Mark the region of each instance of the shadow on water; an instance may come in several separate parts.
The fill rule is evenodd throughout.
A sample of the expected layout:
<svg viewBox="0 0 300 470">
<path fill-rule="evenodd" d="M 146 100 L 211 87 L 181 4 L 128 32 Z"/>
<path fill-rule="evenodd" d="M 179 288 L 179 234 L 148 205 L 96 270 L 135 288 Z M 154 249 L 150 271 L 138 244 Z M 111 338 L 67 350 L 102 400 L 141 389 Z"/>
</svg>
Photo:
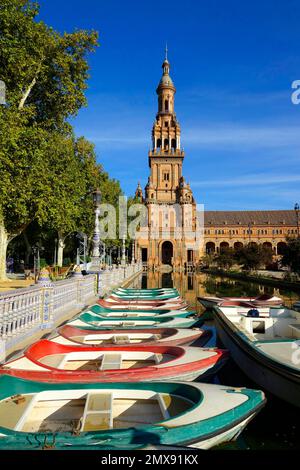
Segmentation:
<svg viewBox="0 0 300 470">
<path fill-rule="evenodd" d="M 198 303 L 197 296 L 232 296 L 236 297 L 247 296 L 251 297 L 266 293 L 282 297 L 286 305 L 291 306 L 293 302 L 299 299 L 299 294 L 289 290 L 232 279 L 200 274 L 165 273 L 162 275 L 158 273 L 144 274 L 140 282 L 145 288 L 162 287 L 176 287 L 184 298 L 188 301 L 192 309 L 196 309 L 199 315 L 206 319 L 205 309 Z M 226 449 L 291 450 L 300 449 L 300 410 L 265 391 L 268 403 L 248 425 L 236 442 L 228 443 L 217 447 L 216 449 Z M 261 388 L 248 378 L 231 358 L 215 377 L 211 377 L 209 381 L 213 383 L 257 389 Z M 201 328 L 208 329 L 212 334 L 206 346 L 211 347 L 223 347 L 217 336 L 212 314 L 212 320 L 205 320 Z"/>
</svg>

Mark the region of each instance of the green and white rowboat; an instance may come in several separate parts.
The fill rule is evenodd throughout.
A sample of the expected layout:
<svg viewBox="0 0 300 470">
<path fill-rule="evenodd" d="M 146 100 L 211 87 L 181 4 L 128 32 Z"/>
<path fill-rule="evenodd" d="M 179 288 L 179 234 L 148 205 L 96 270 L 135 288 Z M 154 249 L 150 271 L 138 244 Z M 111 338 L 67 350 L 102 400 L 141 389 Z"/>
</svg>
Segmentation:
<svg viewBox="0 0 300 470">
<path fill-rule="evenodd" d="M 151 445 L 180 445 L 207 449 L 226 441 L 234 440 L 248 423 L 264 405 L 265 399 L 261 391 L 208 384 L 181 382 L 100 383 L 80 384 L 62 383 L 64 384 L 33 382 L 4 375 L 0 377 L 0 449 L 37 450 L 49 448 L 64 450 L 86 450 L 90 449 L 115 450 L 141 449 Z"/>
<path fill-rule="evenodd" d="M 77 318 L 67 323 L 73 326 L 84 328 L 89 327 L 97 329 L 134 328 L 188 328 L 196 325 L 199 320 L 198 318 L 166 317 L 160 317 L 162 316 L 140 318 L 136 316 L 129 317 L 125 317 L 103 318 L 96 314 L 92 313 L 82 313 Z"/>
<path fill-rule="evenodd" d="M 196 314 L 196 311 L 180 310 L 138 310 L 116 310 L 104 308 L 98 304 L 94 304 L 85 311 L 88 313 L 93 313 L 98 315 L 103 318 L 128 317 L 141 318 L 154 317 L 158 317 L 162 318 L 167 317 L 180 317 L 185 318 Z"/>
</svg>

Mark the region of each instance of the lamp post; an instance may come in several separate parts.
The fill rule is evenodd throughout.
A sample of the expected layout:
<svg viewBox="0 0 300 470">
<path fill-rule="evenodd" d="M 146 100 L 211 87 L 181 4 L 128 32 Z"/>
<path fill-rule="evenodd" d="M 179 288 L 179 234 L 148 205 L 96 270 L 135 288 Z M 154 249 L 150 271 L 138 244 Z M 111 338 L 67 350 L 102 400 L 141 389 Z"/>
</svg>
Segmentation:
<svg viewBox="0 0 300 470">
<path fill-rule="evenodd" d="M 95 225 L 93 237 L 92 265 L 99 267 L 100 263 L 100 252 L 99 248 L 100 242 L 100 233 L 99 218 L 100 212 L 101 196 L 101 192 L 98 188 L 92 192 L 93 197 L 93 201 L 95 212 Z"/>
<path fill-rule="evenodd" d="M 125 236 L 124 234 L 122 241 L 122 258 L 121 262 L 122 266 L 125 266 L 126 264 L 126 255 L 125 240 Z"/>
<path fill-rule="evenodd" d="M 131 264 L 134 264 L 135 262 L 135 243 L 133 240 L 132 245 L 132 255 Z"/>
<path fill-rule="evenodd" d="M 294 209 L 295 211 L 296 216 L 297 230 L 297 238 L 299 238 L 299 214 L 300 208 L 298 203 L 295 203 Z"/>
<path fill-rule="evenodd" d="M 54 255 L 54 266 L 56 266 L 57 262 L 57 243 L 58 239 L 56 237 L 54 241 L 55 242 Z"/>
<path fill-rule="evenodd" d="M 32 249 L 34 257 L 34 274 L 35 284 L 37 281 L 37 279 L 39 275 L 40 269 L 40 247 L 37 243 Z"/>
</svg>

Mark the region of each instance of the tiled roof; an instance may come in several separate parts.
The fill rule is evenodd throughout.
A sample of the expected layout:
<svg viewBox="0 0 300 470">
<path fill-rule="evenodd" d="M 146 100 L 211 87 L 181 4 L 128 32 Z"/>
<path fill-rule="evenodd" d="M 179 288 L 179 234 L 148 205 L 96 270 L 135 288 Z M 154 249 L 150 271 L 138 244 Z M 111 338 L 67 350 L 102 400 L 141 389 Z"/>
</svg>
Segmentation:
<svg viewBox="0 0 300 470">
<path fill-rule="evenodd" d="M 297 222 L 296 215 L 294 210 L 273 210 L 267 211 L 261 210 L 263 211 L 204 211 L 204 222 L 205 226 L 239 225 L 246 226 L 250 223 L 253 225 L 258 225 L 285 226 L 283 225 L 292 226 L 296 226 Z"/>
</svg>

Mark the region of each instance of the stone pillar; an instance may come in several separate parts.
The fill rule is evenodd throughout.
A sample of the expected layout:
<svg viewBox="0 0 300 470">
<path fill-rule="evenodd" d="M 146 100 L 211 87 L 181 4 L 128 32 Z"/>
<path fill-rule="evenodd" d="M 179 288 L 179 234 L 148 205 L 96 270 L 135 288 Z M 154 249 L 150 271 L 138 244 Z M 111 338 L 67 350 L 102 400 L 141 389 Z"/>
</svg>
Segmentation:
<svg viewBox="0 0 300 470">
<path fill-rule="evenodd" d="M 54 327 L 53 304 L 53 285 L 49 276 L 49 271 L 44 267 L 40 272 L 37 284 L 42 288 L 42 301 L 41 316 L 41 320 L 40 329 L 48 329 Z"/>
</svg>

